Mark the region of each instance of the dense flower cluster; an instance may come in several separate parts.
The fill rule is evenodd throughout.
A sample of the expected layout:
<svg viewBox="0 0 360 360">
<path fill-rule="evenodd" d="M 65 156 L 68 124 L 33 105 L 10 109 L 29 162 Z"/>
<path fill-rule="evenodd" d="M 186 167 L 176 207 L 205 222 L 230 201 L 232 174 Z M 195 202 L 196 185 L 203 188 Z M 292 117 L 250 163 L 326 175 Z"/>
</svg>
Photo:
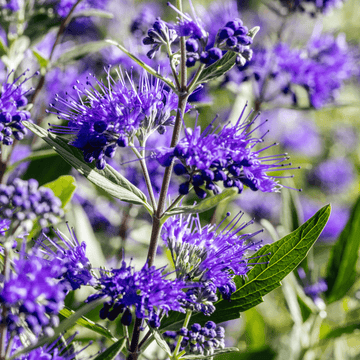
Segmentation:
<svg viewBox="0 0 360 360">
<path fill-rule="evenodd" d="M 297 105 L 297 98 L 294 85 L 299 85 L 307 91 L 310 103 L 315 108 L 320 108 L 334 101 L 338 91 L 346 80 L 350 79 L 356 72 L 357 67 L 353 56 L 349 49 L 343 33 L 335 37 L 329 33 L 310 39 L 305 49 L 290 48 L 286 43 L 280 43 L 268 48 L 254 48 L 252 60 L 229 74 L 229 79 L 235 82 L 240 82 L 254 79 L 256 84 L 255 89 L 256 95 L 261 102 L 270 102 L 281 96 L 291 96 L 292 104 Z"/>
<path fill-rule="evenodd" d="M 317 13 L 326 13 L 335 8 L 340 8 L 345 0 L 280 0 L 281 5 L 285 7 L 289 12 L 294 12 L 296 11 L 310 14 L 312 16 L 316 16 Z"/>
<path fill-rule="evenodd" d="M 9 83 L 9 79 L 13 72 L 10 72 L 6 79 L 6 82 L 2 84 L 0 94 L 0 143 L 8 146 L 13 144 L 14 138 L 17 140 L 22 140 L 27 133 L 26 127 L 22 124 L 22 120 L 29 120 L 31 115 L 28 111 L 24 110 L 24 108 L 28 103 L 26 96 L 32 89 L 26 89 L 24 85 L 30 78 L 25 78 L 20 84 L 16 84 L 20 78 L 26 74 L 26 71 L 13 81 Z"/>
<path fill-rule="evenodd" d="M 59 217 L 63 217 L 64 213 L 60 199 L 56 197 L 51 189 L 44 187 L 39 187 L 38 183 L 34 178 L 27 181 L 16 178 L 11 185 L 0 184 L 0 217 L 3 219 L 7 219 L 13 221 L 33 220 L 37 218 L 41 227 L 46 227 L 57 222 Z"/>
<path fill-rule="evenodd" d="M 154 23 L 153 28 L 149 29 L 148 36 L 144 38 L 143 43 L 146 45 L 152 45 L 152 49 L 147 54 L 149 58 L 153 58 L 162 45 L 169 46 L 176 40 L 177 36 L 183 37 L 187 37 L 186 44 L 186 67 L 194 67 L 198 61 L 203 64 L 209 65 L 220 59 L 228 51 L 236 52 L 237 56 L 236 62 L 240 65 L 245 65 L 246 61 L 251 59 L 252 51 L 249 47 L 253 40 L 247 27 L 243 25 L 243 21 L 237 18 L 226 23 L 218 32 L 216 38 L 215 43 L 208 43 L 209 38 L 209 34 L 204 28 L 199 18 L 194 13 L 194 20 L 187 14 L 182 13 L 175 7 L 169 3 L 167 4 L 179 14 L 178 21 L 175 25 L 167 23 L 159 19 Z"/>
<path fill-rule="evenodd" d="M 214 350 L 219 349 L 223 349 L 225 346 L 224 340 L 225 334 L 225 328 L 218 326 L 212 321 L 206 322 L 204 327 L 197 323 L 193 324 L 190 330 L 184 327 L 177 331 L 166 331 L 163 335 L 169 343 L 170 349 L 174 350 L 178 339 L 181 335 L 182 338 L 180 348 L 181 351 L 185 350 L 187 354 L 196 354 L 208 356 L 214 354 Z"/>
<path fill-rule="evenodd" d="M 131 324 L 132 320 L 131 308 L 135 308 L 135 314 L 137 318 L 141 318 L 149 320 L 149 325 L 153 327 L 160 327 L 160 322 L 159 313 L 161 309 L 167 314 L 169 310 L 181 312 L 186 312 L 181 304 L 181 300 L 185 298 L 185 293 L 181 290 L 187 286 L 182 280 L 166 280 L 163 272 L 163 268 L 157 269 L 153 266 L 149 268 L 146 264 L 140 271 L 135 271 L 133 266 L 127 264 L 123 260 L 121 268 L 108 271 L 101 269 L 101 276 L 98 281 L 100 289 L 96 294 L 90 296 L 87 300 L 87 302 L 106 296 L 110 296 L 111 300 L 105 303 L 99 315 L 103 319 L 108 319 L 112 321 L 122 314 L 121 322 L 127 326 Z"/>
<path fill-rule="evenodd" d="M 50 262 L 42 258 L 40 253 L 36 250 L 26 253 L 24 245 L 20 253 L 20 258 L 14 260 L 13 270 L 10 274 L 10 277 L 4 281 L 0 293 L 0 298 L 2 305 L 1 322 L 6 323 L 9 331 L 19 334 L 27 327 L 37 336 L 42 332 L 51 336 L 53 335 L 53 328 L 57 326 L 59 320 L 57 315 L 64 305 L 65 291 L 65 287 L 56 280 L 63 272 L 63 266 L 61 261 L 54 261 Z"/>
<path fill-rule="evenodd" d="M 192 288 L 188 290 L 187 301 L 201 303 L 200 298 L 207 304 L 216 301 L 216 287 L 225 299 L 230 299 L 231 295 L 236 289 L 233 279 L 234 275 L 245 276 L 250 268 L 246 255 L 248 250 L 258 250 L 261 246 L 261 242 L 255 243 L 250 240 L 263 230 L 254 233 L 240 234 L 251 222 L 242 224 L 234 230 L 242 217 L 241 212 L 222 230 L 217 233 L 218 227 L 208 225 L 201 227 L 199 216 L 186 218 L 179 216 L 169 219 L 164 225 L 162 237 L 170 251 L 174 263 L 177 276 L 181 280 L 198 282 L 200 290 L 196 291 Z M 208 314 L 212 312 L 208 307 L 197 309 Z"/>
<path fill-rule="evenodd" d="M 169 45 L 177 39 L 177 35 L 175 30 L 168 27 L 167 23 L 158 18 L 154 23 L 152 28 L 148 29 L 147 36 L 143 40 L 143 45 L 152 45 L 152 49 L 146 55 L 151 59 L 154 57 L 156 52 L 160 49 L 162 45 Z"/>
<path fill-rule="evenodd" d="M 62 110 L 55 105 L 51 105 L 57 112 L 58 117 L 69 122 L 67 126 L 57 126 L 53 125 L 50 131 L 56 133 L 73 135 L 75 139 L 70 143 L 83 152 L 85 161 L 90 163 L 95 160 L 97 169 L 103 169 L 106 164 L 106 157 L 110 158 L 114 156 L 117 147 L 124 147 L 133 142 L 135 136 L 143 140 L 156 129 L 162 134 L 165 130 L 165 126 L 173 125 L 174 117 L 172 111 L 177 109 L 177 98 L 176 94 L 165 89 L 158 79 L 152 79 L 144 72 L 140 79 L 138 88 L 130 77 L 127 85 L 123 73 L 118 73 L 119 79 L 118 83 L 113 79 L 108 70 L 108 87 L 101 81 L 95 79 L 99 91 L 88 80 L 87 84 L 92 90 L 81 89 L 77 86 L 74 87 L 80 100 L 72 98 L 68 100 L 60 97 L 56 98 L 59 103 L 66 106 L 69 110 Z M 188 105 L 186 111 L 190 109 Z M 87 98 L 82 99 L 83 95 Z"/>
<path fill-rule="evenodd" d="M 330 193 L 337 194 L 348 190 L 354 180 L 355 176 L 355 171 L 352 162 L 351 162 L 345 158 L 335 158 L 331 159 L 328 159 L 315 167 L 309 174 L 308 178 L 309 184 L 314 185 L 320 187 L 324 191 Z"/>
<path fill-rule="evenodd" d="M 59 239 L 54 240 L 43 234 L 41 238 L 36 241 L 37 246 L 43 248 L 42 252 L 51 264 L 53 261 L 62 263 L 63 268 L 63 272 L 60 276 L 62 280 L 60 282 L 73 290 L 79 289 L 81 285 L 94 285 L 95 281 L 91 272 L 91 265 L 89 260 L 86 256 L 86 245 L 85 241 L 80 244 L 75 234 L 74 230 L 69 228 L 70 238 L 68 238 L 58 230 L 54 231 Z M 49 246 L 45 244 L 45 240 L 49 242 Z M 54 247 L 53 250 L 50 246 Z"/>
<path fill-rule="evenodd" d="M 204 184 L 206 189 L 211 190 L 216 194 L 220 192 L 217 182 L 222 181 L 224 188 L 236 187 L 241 194 L 244 185 L 254 191 L 273 192 L 278 191 L 282 186 L 275 180 L 276 176 L 267 176 L 267 172 L 276 171 L 290 164 L 278 164 L 289 158 L 285 154 L 266 156 L 260 156 L 263 151 L 275 144 L 269 146 L 257 151 L 253 150 L 254 146 L 263 142 L 263 138 L 251 138 L 253 131 L 249 131 L 255 120 L 249 121 L 247 117 L 243 122 L 242 117 L 245 107 L 236 125 L 228 124 L 217 133 L 211 123 L 202 133 L 200 127 L 195 127 L 195 131 L 189 128 L 185 130 L 185 137 L 181 139 L 175 148 L 162 148 L 157 155 L 157 159 L 162 166 L 169 166 L 174 158 L 178 160 L 174 167 L 175 175 L 186 175 L 188 180 L 179 186 L 179 193 L 184 195 L 189 192 L 190 184 L 194 187 L 195 192 L 200 199 L 206 197 L 206 191 L 202 188 Z"/>
</svg>

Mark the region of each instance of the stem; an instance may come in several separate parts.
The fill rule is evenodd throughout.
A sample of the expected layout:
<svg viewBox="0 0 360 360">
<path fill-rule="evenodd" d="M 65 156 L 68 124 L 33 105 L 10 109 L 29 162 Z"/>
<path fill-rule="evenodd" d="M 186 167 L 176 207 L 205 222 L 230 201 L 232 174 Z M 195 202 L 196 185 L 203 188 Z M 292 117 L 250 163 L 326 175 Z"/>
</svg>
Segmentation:
<svg viewBox="0 0 360 360">
<path fill-rule="evenodd" d="M 125 245 L 127 232 L 129 228 L 129 220 L 131 219 L 130 214 L 130 212 L 133 206 L 132 204 L 128 204 L 126 208 L 125 209 L 124 213 L 119 229 L 118 235 L 120 236 L 121 242 L 121 250 L 119 253 L 119 259 L 124 261 L 123 256 L 125 253 Z"/>
<path fill-rule="evenodd" d="M 197 70 L 196 74 L 195 75 L 191 81 L 188 86 L 188 90 L 190 94 L 196 89 L 192 89 L 195 85 L 197 81 L 200 76 L 202 71 L 205 67 L 205 64 L 201 64 Z"/>
<path fill-rule="evenodd" d="M 183 336 L 180 335 L 178 339 L 178 341 L 172 357 L 172 359 L 176 360 L 178 357 L 179 352 L 182 340 L 183 340 Z M 184 320 L 183 327 L 187 328 L 192 314 L 192 312 L 191 310 L 187 310 L 185 319 Z"/>
<path fill-rule="evenodd" d="M 142 170 L 146 184 L 149 194 L 151 202 L 151 204 L 155 212 L 156 206 L 156 201 L 152 187 L 150 177 L 147 169 L 146 162 L 144 158 L 144 154 L 140 154 L 138 150 L 133 146 L 130 147 L 138 158 L 139 159 Z"/>
<path fill-rule="evenodd" d="M 6 321 L 7 313 L 7 309 L 5 304 L 3 304 L 2 307 L 2 321 L 0 324 L 0 360 L 5 360 L 6 358 L 6 346 L 7 328 Z M 4 251 L 4 265 L 3 270 L 4 284 L 9 279 L 10 273 L 10 262 L 8 248 L 11 245 L 7 242 L 6 242 L 3 247 Z"/>
<path fill-rule="evenodd" d="M 173 167 L 173 161 L 170 166 L 165 169 L 164 175 L 157 208 L 154 207 L 153 221 L 150 241 L 147 258 L 147 264 L 149 267 L 153 265 L 158 244 L 158 240 L 162 225 L 161 222 L 161 218 L 164 212 L 171 175 Z M 185 112 L 186 103 L 189 96 L 187 89 L 186 47 L 185 44 L 185 38 L 181 36 L 180 41 L 181 58 L 180 67 L 180 88 L 177 89 L 179 93 L 178 96 L 178 108 L 172 136 L 171 147 L 175 147 L 179 140 L 182 124 L 182 119 Z M 135 321 L 130 348 L 130 353 L 127 360 L 137 360 L 139 353 L 139 345 L 140 331 L 142 320 L 137 318 Z M 177 0 L 177 6 L 180 11 L 182 11 L 182 0 Z"/>
<path fill-rule="evenodd" d="M 75 9 L 82 0 L 77 0 L 77 1 L 73 6 L 66 17 L 65 18 L 61 23 L 54 43 L 51 50 L 49 58 L 49 63 L 50 63 L 56 47 L 60 40 L 61 35 L 62 35 L 70 21 L 71 21 L 71 16 Z M 45 77 L 46 73 L 42 75 L 32 97 L 31 102 L 32 103 L 34 103 L 42 88 L 45 82 Z"/>
</svg>

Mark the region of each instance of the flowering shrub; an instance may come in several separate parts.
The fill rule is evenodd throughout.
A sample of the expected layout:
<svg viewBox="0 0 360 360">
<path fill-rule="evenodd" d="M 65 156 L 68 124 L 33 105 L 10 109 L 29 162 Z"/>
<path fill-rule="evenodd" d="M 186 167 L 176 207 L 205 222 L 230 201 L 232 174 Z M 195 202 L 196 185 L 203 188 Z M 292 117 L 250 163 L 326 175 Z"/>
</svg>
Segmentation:
<svg viewBox="0 0 360 360">
<path fill-rule="evenodd" d="M 0 360 L 151 359 L 212 359 L 224 353 L 229 359 L 286 357 L 290 359 L 338 357 L 338 338 L 358 328 L 359 295 L 356 291 L 359 247 L 360 199 L 349 205 L 358 193 L 357 122 L 341 123 L 340 114 L 352 107 L 349 92 L 359 86 L 359 49 L 341 33 L 320 31 L 320 23 L 347 1 L 268 1 L 258 8 L 231 0 L 201 5 L 180 0 L 169 2 L 165 10 L 160 4 L 138 2 L 78 0 L 0 1 L 0 272 Z M 311 17 L 317 19 L 312 32 L 295 21 L 312 23 Z M 359 356 L 359 349 L 353 349 L 351 357 Z M 272 334 L 266 343 L 261 334 Z M 261 312 L 257 306 L 265 300 Z"/>
</svg>

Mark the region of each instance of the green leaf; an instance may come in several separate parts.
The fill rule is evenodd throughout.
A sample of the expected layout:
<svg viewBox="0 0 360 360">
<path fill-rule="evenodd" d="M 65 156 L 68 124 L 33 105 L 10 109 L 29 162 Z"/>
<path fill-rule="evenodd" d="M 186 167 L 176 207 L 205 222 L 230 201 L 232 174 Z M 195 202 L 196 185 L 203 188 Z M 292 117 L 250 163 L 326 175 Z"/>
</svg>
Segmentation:
<svg viewBox="0 0 360 360">
<path fill-rule="evenodd" d="M 77 320 L 76 323 L 78 325 L 93 331 L 102 336 L 105 337 L 113 342 L 117 342 L 118 340 L 117 338 L 113 336 L 109 330 L 102 326 L 98 324 L 83 316 Z M 60 314 L 66 318 L 70 318 L 74 313 L 75 315 L 75 311 L 72 310 L 66 307 L 60 311 Z"/>
<path fill-rule="evenodd" d="M 185 359 L 211 359 L 215 356 L 217 355 L 229 353 L 234 352 L 239 352 L 239 349 L 235 347 L 230 347 L 228 348 L 227 348 L 215 350 L 213 354 L 211 355 L 188 355 L 184 355 L 184 356 L 180 358 L 180 360 Z"/>
<path fill-rule="evenodd" d="M 251 29 L 249 31 L 247 35 L 249 36 L 253 39 L 260 29 L 260 27 L 258 26 L 256 26 Z"/>
<path fill-rule="evenodd" d="M 155 340 L 158 345 L 170 358 L 172 357 L 172 353 L 169 346 L 162 336 L 158 331 L 159 330 L 153 329 L 153 328 L 149 326 L 149 328 L 153 335 Z"/>
<path fill-rule="evenodd" d="M 104 40 L 100 40 L 98 41 L 94 41 L 75 46 L 63 53 L 62 53 L 53 65 L 54 66 L 58 66 L 69 63 L 69 62 L 81 59 L 82 58 L 91 53 L 97 52 L 104 48 L 105 47 L 109 46 L 108 42 Z"/>
<path fill-rule="evenodd" d="M 102 353 L 97 356 L 94 360 L 112 360 L 116 358 L 121 352 L 124 347 L 126 342 L 126 338 L 122 338 L 124 339 L 121 339 L 112 345 L 106 350 Z"/>
<path fill-rule="evenodd" d="M 326 281 L 328 286 L 328 289 L 325 294 L 329 303 L 339 300 L 345 295 L 355 282 L 357 274 L 356 269 L 356 264 L 358 259 L 358 255 L 360 243 L 360 196 L 354 206 L 349 220 L 334 246 L 333 246 L 328 264 Z"/>
<path fill-rule="evenodd" d="M 98 9 L 96 9 L 90 8 L 92 9 L 86 9 L 75 12 L 72 16 L 72 18 L 85 17 L 96 17 L 108 19 L 113 19 L 114 17 L 113 13 L 110 13 L 110 12 Z"/>
<path fill-rule="evenodd" d="M 55 196 L 59 198 L 61 200 L 62 204 L 62 208 L 64 208 L 71 199 L 77 187 L 76 183 L 76 179 L 72 176 L 68 175 L 63 175 L 65 176 L 61 176 L 56 180 L 52 182 L 42 185 L 45 187 L 49 188 L 54 192 Z"/>
<path fill-rule="evenodd" d="M 33 350 L 46 344 L 50 344 L 58 338 L 62 334 L 69 329 L 75 325 L 79 318 L 83 316 L 99 305 L 107 301 L 109 301 L 109 297 L 104 297 L 93 301 L 85 305 L 76 311 L 72 316 L 61 322 L 59 326 L 54 329 L 54 334 L 52 337 L 48 337 L 44 336 L 39 339 L 36 344 L 32 345 L 21 350 L 15 353 L 9 360 L 14 360 L 19 358 L 19 356 Z"/>
<path fill-rule="evenodd" d="M 2 38 L 0 38 L 0 57 L 7 54 L 9 50 L 4 42 Z"/>
<path fill-rule="evenodd" d="M 360 329 L 360 323 L 350 323 L 352 324 L 347 324 L 336 328 L 327 333 L 325 334 L 327 335 L 322 336 L 320 340 L 331 339 L 333 338 L 337 338 L 344 334 L 352 334 L 356 329 Z"/>
<path fill-rule="evenodd" d="M 36 58 L 37 59 L 40 66 L 40 68 L 47 68 L 48 64 L 49 64 L 49 60 L 42 56 L 37 50 L 33 49 L 32 50 L 33 54 Z"/>
<path fill-rule="evenodd" d="M 23 124 L 30 130 L 45 141 L 66 161 L 89 180 L 101 188 L 109 194 L 123 201 L 139 205 L 143 205 L 152 215 L 152 208 L 147 202 L 146 196 L 136 187 L 109 165 L 106 165 L 105 170 L 99 170 L 92 164 L 85 163 L 81 151 L 74 147 L 67 144 L 66 140 L 49 132 L 42 128 L 34 124 L 24 121 Z"/>
<path fill-rule="evenodd" d="M 197 81 L 197 85 L 199 85 L 208 82 L 217 78 L 223 75 L 232 68 L 235 64 L 237 55 L 235 52 L 229 51 L 222 57 L 222 58 L 213 64 L 203 70 L 198 80 Z"/>
<path fill-rule="evenodd" d="M 330 214 L 331 208 L 329 204 L 321 209 L 298 229 L 272 244 L 264 246 L 256 253 L 252 257 L 262 256 L 258 261 L 261 263 L 255 265 L 247 274 L 246 279 L 240 276 L 235 276 L 234 279 L 238 289 L 231 295 L 231 302 L 222 299 L 215 303 L 216 311 L 209 317 L 203 315 L 199 313 L 192 316 L 190 322 L 204 324 L 206 321 L 211 320 L 217 323 L 238 318 L 241 312 L 245 311 L 257 305 L 263 301 L 262 297 L 281 285 L 280 281 L 293 270 L 306 256 L 310 248 L 315 242 L 326 224 Z M 172 313 L 162 324 L 162 329 L 175 329 L 181 326 L 184 316 L 177 313 Z"/>
<path fill-rule="evenodd" d="M 170 79 L 164 77 L 154 69 L 148 65 L 131 53 L 125 48 L 121 45 L 115 41 L 107 38 L 106 42 L 108 43 L 116 46 L 134 61 L 145 70 L 150 74 L 157 78 L 158 78 L 164 82 L 175 92 L 177 91 L 173 83 Z"/>
<path fill-rule="evenodd" d="M 188 213 L 200 213 L 208 210 L 218 205 L 221 201 L 226 200 L 238 194 L 238 190 L 232 188 L 225 190 L 221 193 L 217 195 L 209 197 L 202 201 L 198 204 L 194 206 L 183 206 L 175 208 L 166 213 L 165 216 L 169 217 L 177 214 Z"/>
<path fill-rule="evenodd" d="M 281 192 L 282 202 L 281 224 L 285 227 L 286 231 L 289 232 L 293 231 L 299 227 L 304 220 L 302 214 L 301 206 L 298 194 L 298 191 L 294 191 L 287 188 L 283 188 Z M 287 181 L 286 184 L 287 186 L 294 187 L 294 181 Z"/>
</svg>

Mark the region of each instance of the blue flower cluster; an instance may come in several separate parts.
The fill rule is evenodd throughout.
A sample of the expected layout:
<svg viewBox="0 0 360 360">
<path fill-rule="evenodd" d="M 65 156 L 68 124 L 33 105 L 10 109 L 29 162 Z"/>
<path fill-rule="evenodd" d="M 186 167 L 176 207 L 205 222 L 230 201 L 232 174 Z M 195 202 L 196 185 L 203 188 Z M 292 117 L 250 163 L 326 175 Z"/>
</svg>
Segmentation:
<svg viewBox="0 0 360 360">
<path fill-rule="evenodd" d="M 51 132 L 72 135 L 76 138 L 70 144 L 78 148 L 83 152 L 85 162 L 91 163 L 95 160 L 97 169 L 103 169 L 106 164 L 106 157 L 110 158 L 114 156 L 117 147 L 126 147 L 129 143 L 133 143 L 135 135 L 143 142 L 150 134 L 156 130 L 161 133 L 165 132 L 165 126 L 172 126 L 176 117 L 171 112 L 177 109 L 177 98 L 176 94 L 165 89 L 158 79 L 149 78 L 145 71 L 141 77 L 137 87 L 131 77 L 127 85 L 123 74 L 118 72 L 119 79 L 118 83 L 112 78 L 108 69 L 107 86 L 101 81 L 95 79 L 99 90 L 88 81 L 87 85 L 92 89 L 74 87 L 79 100 L 73 98 L 67 99 L 59 97 L 55 100 L 70 110 L 62 110 L 51 104 L 59 118 L 70 122 L 65 126 L 52 125 Z M 186 111 L 190 109 L 188 105 Z"/>
<path fill-rule="evenodd" d="M 179 14 L 178 21 L 175 25 L 167 23 L 159 19 L 154 23 L 153 27 L 148 32 L 148 36 L 143 39 L 143 44 L 148 45 L 153 45 L 152 49 L 148 52 L 147 56 L 152 59 L 155 55 L 162 45 L 170 46 L 175 41 L 178 36 L 183 37 L 187 37 L 186 44 L 186 67 L 194 67 L 198 61 L 203 64 L 209 65 L 222 58 L 226 51 L 232 51 L 238 54 L 236 60 L 239 65 L 245 65 L 246 61 L 251 59 L 252 53 L 249 47 L 253 41 L 248 29 L 241 20 L 237 18 L 226 23 L 226 25 L 219 30 L 216 39 L 215 44 L 208 44 L 209 37 L 209 33 L 205 31 L 201 22 L 195 15 L 194 20 L 187 14 L 182 13 L 175 7 L 169 3 L 167 4 Z"/>
<path fill-rule="evenodd" d="M 17 221 L 21 222 L 25 220 L 33 220 L 37 218 L 41 227 L 46 227 L 57 222 L 59 217 L 63 217 L 64 213 L 60 199 L 56 197 L 51 189 L 44 187 L 38 187 L 39 185 L 35 179 L 31 179 L 26 181 L 16 178 L 11 185 L 0 184 L 0 217 L 4 220 Z"/>
<path fill-rule="evenodd" d="M 175 148 L 161 148 L 156 156 L 160 164 L 165 167 L 169 166 L 174 158 L 179 161 L 174 166 L 175 175 L 187 176 L 188 180 L 179 186 L 179 193 L 185 195 L 189 192 L 191 184 L 193 186 L 196 194 L 200 198 L 206 198 L 206 191 L 202 188 L 203 184 L 207 190 L 211 190 L 216 194 L 221 191 L 216 183 L 221 182 L 225 188 L 236 187 L 241 194 L 244 185 L 254 191 L 273 192 L 278 191 L 282 186 L 275 181 L 276 177 L 267 175 L 267 171 L 276 171 L 280 169 L 286 169 L 287 164 L 278 164 L 288 159 L 286 154 L 267 156 L 260 156 L 263 151 L 275 144 L 269 146 L 257 151 L 253 150 L 254 146 L 263 142 L 263 138 L 252 138 L 251 134 L 255 130 L 249 131 L 256 118 L 252 121 L 241 121 L 244 111 L 235 125 L 228 124 L 216 133 L 217 128 L 213 129 L 212 122 L 202 133 L 200 127 L 195 127 L 195 131 L 189 128 L 185 130 L 185 137 L 181 139 Z"/>
<path fill-rule="evenodd" d="M 311 16 L 315 16 L 319 13 L 326 13 L 335 8 L 338 8 L 342 6 L 345 0 L 290 0 L 292 1 L 286 0 L 280 0 L 281 5 L 285 7 L 289 12 L 294 12 L 296 11 L 310 14 Z"/>
<path fill-rule="evenodd" d="M 157 269 L 153 266 L 149 268 L 146 264 L 140 271 L 135 271 L 133 266 L 126 264 L 123 260 L 121 268 L 108 271 L 101 270 L 101 277 L 97 280 L 100 288 L 96 294 L 89 296 L 87 302 L 106 296 L 110 296 L 111 300 L 105 303 L 99 315 L 103 319 L 108 319 L 112 321 L 122 314 L 121 323 L 127 326 L 131 324 L 132 320 L 131 308 L 135 308 L 135 314 L 137 318 L 146 319 L 149 321 L 149 325 L 156 328 L 160 326 L 160 319 L 159 314 L 161 309 L 167 314 L 169 310 L 180 312 L 185 312 L 180 301 L 185 298 L 185 293 L 181 290 L 187 286 L 182 280 L 169 280 L 165 279 L 166 275 L 163 274 L 163 268 Z"/>
<path fill-rule="evenodd" d="M 22 124 L 22 120 L 29 120 L 31 115 L 28 111 L 24 110 L 24 108 L 28 103 L 26 96 L 29 91 L 33 89 L 25 89 L 24 83 L 30 79 L 26 77 L 20 84 L 16 84 L 21 77 L 26 75 L 26 71 L 12 82 L 9 82 L 9 78 L 13 73 L 12 71 L 7 77 L 6 82 L 2 84 L 0 95 L 0 143 L 8 146 L 13 144 L 14 138 L 17 140 L 22 140 L 27 133 L 26 127 Z"/>
<path fill-rule="evenodd" d="M 213 354 L 215 349 L 223 349 L 225 346 L 224 340 L 225 334 L 225 328 L 218 326 L 212 321 L 206 322 L 204 327 L 197 323 L 192 324 L 190 331 L 184 327 L 177 331 L 166 331 L 163 335 L 165 339 L 169 342 L 170 349 L 174 350 L 178 339 L 181 335 L 182 338 L 180 348 L 181 351 L 185 350 L 187 354 L 196 354 L 209 356 Z"/>
<path fill-rule="evenodd" d="M 51 262 L 56 261 L 54 262 L 60 261 L 63 267 L 63 271 L 61 275 L 61 279 L 60 283 L 73 290 L 79 289 L 81 285 L 95 285 L 95 280 L 91 272 L 92 267 L 90 262 L 86 255 L 86 245 L 85 241 L 80 244 L 75 234 L 74 230 L 69 228 L 70 238 L 68 238 L 58 230 L 54 231 L 59 240 L 54 240 L 43 234 L 41 238 L 36 241 L 36 245 L 43 248 L 42 253 Z M 50 244 L 49 246 L 45 244 L 47 240 Z M 50 246 L 51 246 L 55 249 L 53 250 Z"/>
<path fill-rule="evenodd" d="M 169 45 L 176 40 L 177 36 L 176 31 L 173 29 L 168 27 L 168 24 L 162 21 L 159 17 L 154 23 L 152 28 L 148 29 L 147 36 L 143 40 L 143 45 L 152 45 L 152 49 L 146 54 L 150 59 L 154 58 L 156 52 L 160 49 L 162 45 Z"/>
<path fill-rule="evenodd" d="M 354 57 L 350 50 L 343 33 L 335 37 L 329 33 L 314 38 L 308 43 L 305 50 L 290 47 L 284 43 L 280 43 L 268 48 L 254 48 L 252 60 L 236 70 L 229 73 L 228 79 L 237 83 L 254 79 L 257 84 L 256 89 L 257 97 L 262 96 L 258 100 L 268 102 L 273 101 L 280 96 L 291 96 L 292 104 L 297 105 L 297 98 L 294 85 L 298 85 L 304 88 L 308 94 L 310 105 L 317 109 L 334 102 L 338 91 L 342 86 L 344 82 L 356 74 L 357 68 Z"/>
<path fill-rule="evenodd" d="M 54 334 L 53 330 L 58 324 L 59 320 L 57 315 L 64 305 L 65 291 L 65 287 L 56 280 L 62 273 L 64 269 L 61 261 L 54 261 L 50 262 L 42 258 L 40 253 L 35 250 L 25 253 L 25 241 L 18 260 L 16 258 L 13 263 L 13 271 L 8 279 L 3 280 L 2 288 L 0 292 L 0 300 L 3 305 L 1 308 L 2 312 L 0 318 L 2 323 L 6 323 L 9 332 L 19 334 L 24 331 L 25 324 L 36 336 L 42 332 L 50 336 Z"/>
<path fill-rule="evenodd" d="M 328 193 L 337 194 L 347 191 L 353 182 L 355 178 L 355 170 L 353 164 L 348 159 L 344 158 L 331 158 L 319 164 L 310 172 L 308 176 L 308 180 L 309 184 L 314 185 L 320 187 L 324 191 Z"/>
<path fill-rule="evenodd" d="M 245 276 L 250 268 L 246 255 L 248 250 L 258 250 L 261 246 L 261 242 L 255 243 L 250 240 L 263 230 L 254 233 L 240 234 L 251 222 L 241 224 L 235 229 L 242 217 L 242 213 L 239 213 L 224 229 L 218 232 L 219 227 L 208 225 L 201 227 L 199 216 L 186 218 L 179 216 L 169 219 L 164 225 L 162 237 L 171 253 L 178 279 L 195 282 L 201 288 L 196 291 L 192 288 L 188 290 L 187 302 L 209 304 L 216 301 L 216 287 L 224 298 L 230 300 L 232 293 L 237 289 L 233 280 L 234 275 Z M 193 306 L 194 310 L 201 311 L 208 315 L 214 311 L 214 307 L 204 306 Z"/>
</svg>

